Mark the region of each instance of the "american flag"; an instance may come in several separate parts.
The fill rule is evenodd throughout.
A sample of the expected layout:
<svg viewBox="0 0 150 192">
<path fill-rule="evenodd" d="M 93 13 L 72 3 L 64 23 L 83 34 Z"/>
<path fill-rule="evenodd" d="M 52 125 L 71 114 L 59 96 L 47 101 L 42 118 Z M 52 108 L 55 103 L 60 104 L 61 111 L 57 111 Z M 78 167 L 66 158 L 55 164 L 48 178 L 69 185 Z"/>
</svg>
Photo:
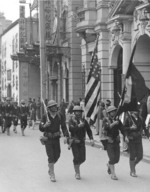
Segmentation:
<svg viewBox="0 0 150 192">
<path fill-rule="evenodd" d="M 98 63 L 98 59 L 96 54 L 96 50 L 95 52 L 94 50 L 91 62 L 90 72 L 89 73 L 86 86 L 85 99 L 85 117 L 91 119 L 89 120 L 95 121 L 95 120 L 97 116 L 98 108 L 98 104 L 100 97 L 100 89 L 101 85 L 100 81 L 101 69 L 100 65 Z M 97 44 L 96 42 L 96 46 L 97 48 Z"/>
</svg>

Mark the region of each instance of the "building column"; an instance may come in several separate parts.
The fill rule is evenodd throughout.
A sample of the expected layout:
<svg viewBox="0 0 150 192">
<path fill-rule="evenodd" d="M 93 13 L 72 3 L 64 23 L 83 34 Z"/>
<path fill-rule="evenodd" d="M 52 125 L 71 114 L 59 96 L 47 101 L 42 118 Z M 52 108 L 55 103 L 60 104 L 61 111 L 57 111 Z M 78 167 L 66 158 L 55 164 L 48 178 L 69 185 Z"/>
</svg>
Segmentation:
<svg viewBox="0 0 150 192">
<path fill-rule="evenodd" d="M 131 42 L 129 39 L 128 41 L 124 41 L 123 44 L 123 64 L 122 69 L 123 73 L 122 71 L 123 75 L 125 75 L 129 66 L 129 63 L 131 55 Z"/>
</svg>

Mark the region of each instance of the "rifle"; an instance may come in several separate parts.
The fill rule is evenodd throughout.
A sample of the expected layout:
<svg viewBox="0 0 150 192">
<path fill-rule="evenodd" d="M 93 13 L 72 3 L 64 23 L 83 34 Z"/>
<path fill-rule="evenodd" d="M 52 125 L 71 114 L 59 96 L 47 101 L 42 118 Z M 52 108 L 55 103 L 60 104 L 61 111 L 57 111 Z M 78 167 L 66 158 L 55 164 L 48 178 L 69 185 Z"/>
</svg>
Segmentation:
<svg viewBox="0 0 150 192">
<path fill-rule="evenodd" d="M 46 112 L 47 121 L 50 122 L 50 120 L 48 114 L 47 108 L 43 99 L 42 98 L 42 102 L 44 107 L 45 114 Z"/>
</svg>

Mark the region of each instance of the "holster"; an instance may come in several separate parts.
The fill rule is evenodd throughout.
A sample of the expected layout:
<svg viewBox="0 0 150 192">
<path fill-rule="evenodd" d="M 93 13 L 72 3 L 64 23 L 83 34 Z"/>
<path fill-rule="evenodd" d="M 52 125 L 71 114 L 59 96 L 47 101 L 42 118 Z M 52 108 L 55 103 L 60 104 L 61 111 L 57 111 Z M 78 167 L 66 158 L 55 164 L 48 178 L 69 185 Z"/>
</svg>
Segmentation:
<svg viewBox="0 0 150 192">
<path fill-rule="evenodd" d="M 41 144 L 44 145 L 45 145 L 48 139 L 46 136 L 41 136 L 40 139 Z"/>
<path fill-rule="evenodd" d="M 68 138 L 67 141 L 69 151 L 70 149 L 71 148 L 73 143 L 77 143 L 76 144 L 80 143 L 80 140 L 75 138 Z"/>
</svg>

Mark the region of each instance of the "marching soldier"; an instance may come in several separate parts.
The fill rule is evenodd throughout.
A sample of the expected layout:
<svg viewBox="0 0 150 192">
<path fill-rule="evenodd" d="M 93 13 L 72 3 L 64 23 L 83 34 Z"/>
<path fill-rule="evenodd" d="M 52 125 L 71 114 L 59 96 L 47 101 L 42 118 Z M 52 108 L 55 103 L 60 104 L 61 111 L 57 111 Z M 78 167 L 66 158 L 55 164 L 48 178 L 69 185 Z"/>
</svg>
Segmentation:
<svg viewBox="0 0 150 192">
<path fill-rule="evenodd" d="M 13 113 L 13 120 L 12 118 L 13 122 L 13 127 L 14 125 L 13 129 L 14 133 L 17 133 L 17 129 L 16 128 L 18 124 L 19 108 L 18 103 L 16 102 L 14 102 Z"/>
<path fill-rule="evenodd" d="M 10 129 L 12 122 L 12 117 L 13 109 L 13 105 L 11 104 L 11 100 L 8 96 L 6 99 L 6 103 L 4 107 L 4 120 L 5 118 L 4 128 L 6 129 L 8 137 L 10 134 Z"/>
<path fill-rule="evenodd" d="M 4 107 L 2 102 L 0 102 L 0 126 L 3 134 L 4 132 L 4 123 L 3 119 L 4 111 Z"/>
<path fill-rule="evenodd" d="M 108 117 L 105 117 L 103 121 L 103 123 L 105 134 L 107 137 L 107 144 L 106 148 L 109 159 L 109 161 L 107 165 L 108 167 L 108 174 L 111 174 L 111 179 L 115 180 L 119 180 L 118 179 L 115 173 L 115 164 L 119 162 L 120 156 L 120 141 L 119 130 L 124 136 L 124 131 L 123 126 L 120 120 L 114 120 L 114 117 L 116 113 L 116 109 L 118 109 L 114 106 L 109 106 L 107 109 L 107 111 Z"/>
<path fill-rule="evenodd" d="M 24 100 L 21 100 L 21 103 L 19 111 L 20 117 L 21 126 L 21 130 L 22 136 L 25 136 L 24 132 L 27 125 L 27 117 L 29 113 L 28 105 L 27 107 Z"/>
<path fill-rule="evenodd" d="M 62 117 L 58 112 L 57 103 L 53 100 L 51 100 L 48 102 L 47 109 L 45 105 L 45 110 L 46 114 L 44 114 L 41 121 L 39 126 L 39 130 L 42 132 L 44 132 L 44 142 L 48 158 L 48 162 L 49 170 L 48 172 L 50 176 L 50 180 L 53 182 L 55 182 L 56 181 L 54 171 L 54 165 L 58 160 L 60 156 L 60 150 L 61 152 L 60 145 L 60 136 L 61 138 L 60 125 L 64 136 L 67 137 L 69 136 L 65 121 Z"/>
<path fill-rule="evenodd" d="M 91 142 L 92 147 L 94 144 L 92 132 L 88 123 L 82 116 L 82 113 L 83 111 L 81 106 L 74 106 L 73 110 L 74 114 L 75 115 L 71 117 L 69 121 L 69 130 L 71 134 L 71 147 L 73 155 L 73 161 L 75 172 L 75 178 L 79 180 L 81 179 L 80 174 L 80 166 L 84 161 L 85 163 L 86 156 L 85 139 L 85 137 L 86 133 L 87 133 Z"/>
<path fill-rule="evenodd" d="M 127 113 L 128 115 L 128 116 L 125 121 L 126 139 L 126 140 L 128 143 L 130 158 L 129 156 L 130 160 L 129 162 L 130 164 L 130 175 L 133 177 L 137 177 L 136 171 L 135 168 L 138 163 L 142 160 L 143 156 L 142 136 L 143 129 L 142 126 L 142 119 L 139 115 L 139 111 L 137 108 L 137 111 L 132 111 L 131 114 Z"/>
</svg>

